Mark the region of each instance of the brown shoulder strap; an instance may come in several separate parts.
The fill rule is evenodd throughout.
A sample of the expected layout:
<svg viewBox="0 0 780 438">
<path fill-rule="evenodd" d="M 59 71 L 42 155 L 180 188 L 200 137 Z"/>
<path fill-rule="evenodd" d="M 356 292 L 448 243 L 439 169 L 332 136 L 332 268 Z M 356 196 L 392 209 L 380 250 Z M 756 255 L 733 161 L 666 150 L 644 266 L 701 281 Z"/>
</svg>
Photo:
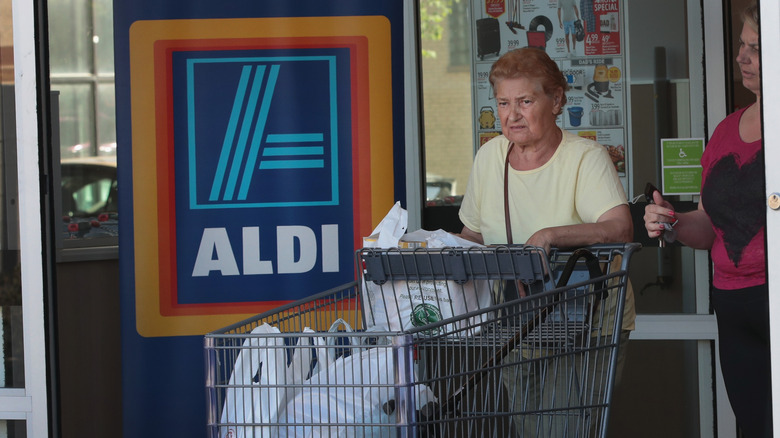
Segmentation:
<svg viewBox="0 0 780 438">
<path fill-rule="evenodd" d="M 507 244 L 513 244 L 510 216 L 509 208 L 508 187 L 509 168 L 510 160 L 510 154 L 514 146 L 514 142 L 511 142 L 508 148 L 507 153 L 505 160 L 504 179 L 504 203 L 505 221 L 505 225 L 507 237 Z"/>
</svg>

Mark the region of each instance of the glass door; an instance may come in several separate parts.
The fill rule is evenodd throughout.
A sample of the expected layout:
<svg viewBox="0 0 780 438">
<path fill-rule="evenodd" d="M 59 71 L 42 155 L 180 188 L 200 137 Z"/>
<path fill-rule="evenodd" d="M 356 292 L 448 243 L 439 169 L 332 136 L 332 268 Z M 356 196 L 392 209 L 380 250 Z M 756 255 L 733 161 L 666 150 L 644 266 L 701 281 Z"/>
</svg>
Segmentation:
<svg viewBox="0 0 780 438">
<path fill-rule="evenodd" d="M 622 378 L 614 394 L 609 436 L 736 437 L 736 427 L 717 369 L 717 328 L 709 303 L 710 270 L 708 253 L 674 245 L 664 248 L 647 238 L 642 218 L 645 202 L 640 196 L 647 181 L 661 188 L 661 139 L 702 139 L 705 143 L 716 123 L 727 114 L 727 90 L 732 89 L 723 71 L 732 62 L 723 43 L 727 37 L 722 2 L 625 0 L 603 1 L 582 0 L 575 3 L 583 12 L 597 4 L 619 11 L 622 51 L 613 57 L 622 60 L 622 91 L 627 97 L 621 129 L 625 129 L 625 169 L 618 168 L 632 203 L 636 240 L 645 247 L 633 257 L 631 277 L 638 317 L 628 348 Z M 558 3 L 532 0 L 496 2 L 482 0 L 439 2 L 421 0 L 422 21 L 438 16 L 437 26 L 422 26 L 422 76 L 424 149 L 426 192 L 422 228 L 459 232 L 462 226 L 457 219 L 460 198 L 468 181 L 473 153 L 493 125 L 489 96 L 480 99 L 480 88 L 489 91 L 484 83 L 494 52 L 480 47 L 479 21 L 489 17 L 499 21 L 500 53 L 515 47 L 524 47 L 527 32 L 536 30 L 532 22 Z M 565 56 L 566 45 L 556 39 L 558 27 L 554 26 L 545 50 L 564 67 L 589 65 L 609 56 L 598 56 L 579 47 L 574 56 Z M 562 122 L 572 132 L 605 130 L 587 114 L 581 125 L 570 122 L 565 112 Z M 696 209 L 699 195 L 686 194 L 670 197 L 680 210 Z M 580 102 L 587 103 L 589 111 L 599 111 L 586 94 Z"/>
</svg>

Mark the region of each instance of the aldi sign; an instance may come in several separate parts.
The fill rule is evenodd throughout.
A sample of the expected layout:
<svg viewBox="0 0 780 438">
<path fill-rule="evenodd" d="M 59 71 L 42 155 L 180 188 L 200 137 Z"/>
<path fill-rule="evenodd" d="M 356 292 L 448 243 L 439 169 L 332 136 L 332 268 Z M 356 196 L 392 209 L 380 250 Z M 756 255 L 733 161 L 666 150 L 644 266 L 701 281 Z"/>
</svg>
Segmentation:
<svg viewBox="0 0 780 438">
<path fill-rule="evenodd" d="M 131 59 L 135 270 L 137 330 L 144 337 L 202 334 L 260 312 L 354 279 L 354 249 L 394 201 L 392 181 L 393 147 L 389 20 L 381 16 L 323 17 L 137 21 L 130 27 L 130 55 Z M 303 34 L 290 35 L 291 29 L 303 29 Z M 388 171 L 390 178 L 374 182 Z"/>
<path fill-rule="evenodd" d="M 414 10 L 398 0 L 289 1 L 265 0 L 237 2 L 145 0 L 113 0 L 119 205 L 122 220 L 119 241 L 122 371 L 122 437 L 190 437 L 205 434 L 208 423 L 204 382 L 203 335 L 355 279 L 354 251 L 397 201 L 406 202 L 406 106 L 416 104 L 416 92 L 404 89 L 405 78 L 413 72 L 404 38 L 415 33 Z"/>
</svg>

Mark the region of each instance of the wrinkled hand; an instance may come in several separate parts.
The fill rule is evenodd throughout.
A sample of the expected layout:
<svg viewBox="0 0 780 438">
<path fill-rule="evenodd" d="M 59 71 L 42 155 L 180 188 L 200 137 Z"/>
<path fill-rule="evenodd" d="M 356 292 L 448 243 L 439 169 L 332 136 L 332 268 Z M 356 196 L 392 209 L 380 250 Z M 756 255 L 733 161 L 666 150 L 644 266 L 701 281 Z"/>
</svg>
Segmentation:
<svg viewBox="0 0 780 438">
<path fill-rule="evenodd" d="M 541 229 L 535 233 L 527 240 L 526 245 L 530 245 L 543 248 L 545 253 L 549 255 L 552 245 L 552 237 L 550 232 L 546 229 Z"/>
<path fill-rule="evenodd" d="M 672 224 L 676 222 L 676 213 L 672 204 L 665 200 L 658 190 L 653 192 L 653 203 L 646 204 L 644 219 L 647 232 L 649 237 L 654 238 L 661 236 L 667 228 L 666 224 Z"/>
</svg>

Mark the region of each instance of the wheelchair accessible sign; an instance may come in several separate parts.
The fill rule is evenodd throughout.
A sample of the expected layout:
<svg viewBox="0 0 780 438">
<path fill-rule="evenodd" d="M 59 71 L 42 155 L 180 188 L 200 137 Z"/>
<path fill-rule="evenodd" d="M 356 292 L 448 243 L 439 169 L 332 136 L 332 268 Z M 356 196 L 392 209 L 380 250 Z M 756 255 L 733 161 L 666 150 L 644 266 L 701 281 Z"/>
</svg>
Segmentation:
<svg viewBox="0 0 780 438">
<path fill-rule="evenodd" d="M 661 139 L 662 168 L 662 195 L 700 195 L 702 173 L 701 160 L 704 149 L 704 138 L 689 138 L 685 139 Z"/>
</svg>

